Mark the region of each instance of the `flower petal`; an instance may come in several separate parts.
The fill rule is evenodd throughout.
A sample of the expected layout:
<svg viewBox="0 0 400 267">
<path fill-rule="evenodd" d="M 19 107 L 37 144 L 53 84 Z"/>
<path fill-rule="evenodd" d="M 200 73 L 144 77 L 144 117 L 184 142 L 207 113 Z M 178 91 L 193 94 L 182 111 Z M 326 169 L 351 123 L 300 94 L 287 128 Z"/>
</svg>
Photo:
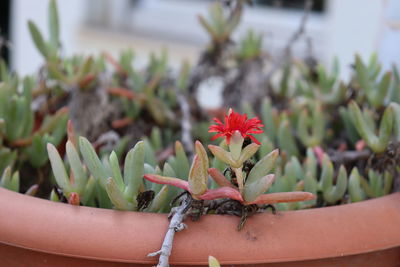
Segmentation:
<svg viewBox="0 0 400 267">
<path fill-rule="evenodd" d="M 249 119 L 247 118 L 247 114 L 241 114 L 237 113 L 230 109 L 228 113 L 224 118 L 224 124 L 219 119 L 215 118 L 213 119 L 216 124 L 209 127 L 209 132 L 214 132 L 219 133 L 213 137 L 213 140 L 220 137 L 224 136 L 227 140 L 228 144 L 231 137 L 235 131 L 239 131 L 243 138 L 248 137 L 252 139 L 255 143 L 260 144 L 258 140 L 250 134 L 259 134 L 263 132 L 262 126 L 263 127 L 265 126 L 261 122 L 261 120 L 257 117 Z"/>
</svg>

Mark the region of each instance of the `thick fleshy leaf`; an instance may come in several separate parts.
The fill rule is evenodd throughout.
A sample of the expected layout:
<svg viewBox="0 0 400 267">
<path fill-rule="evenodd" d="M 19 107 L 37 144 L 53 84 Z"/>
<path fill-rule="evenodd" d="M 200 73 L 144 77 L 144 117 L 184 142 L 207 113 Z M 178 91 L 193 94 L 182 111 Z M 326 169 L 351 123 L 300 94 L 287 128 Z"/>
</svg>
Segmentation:
<svg viewBox="0 0 400 267">
<path fill-rule="evenodd" d="M 123 194 L 119 189 L 114 179 L 110 177 L 110 178 L 107 179 L 106 185 L 105 187 L 108 195 L 115 208 L 119 210 L 133 210 L 134 206 L 126 200 Z"/>
<path fill-rule="evenodd" d="M 48 153 L 51 165 L 56 181 L 58 185 L 64 192 L 68 194 L 70 191 L 71 193 L 71 187 L 69 179 L 62 160 L 56 148 L 50 143 L 48 143 L 47 146 Z"/>
<path fill-rule="evenodd" d="M 239 160 L 239 161 L 243 163 L 247 160 L 251 158 L 258 150 L 260 146 L 261 145 L 259 145 L 255 143 L 252 143 L 248 145 L 242 150 Z"/>
<path fill-rule="evenodd" d="M 80 197 L 78 193 L 74 192 L 73 192 L 69 195 L 68 199 L 68 203 L 72 205 L 79 206 L 80 204 Z"/>
<path fill-rule="evenodd" d="M 331 185 L 329 189 L 330 190 L 324 190 L 323 194 L 324 198 L 327 203 L 333 204 L 342 199 L 345 193 L 348 186 L 347 187 L 348 180 L 347 173 L 345 168 L 342 164 L 339 169 L 339 172 L 336 181 L 336 185 Z"/>
<path fill-rule="evenodd" d="M 357 167 L 354 167 L 350 175 L 348 183 L 348 189 L 351 201 L 352 202 L 356 202 L 364 200 L 366 196 L 361 186 L 361 184 L 360 179 L 361 181 L 360 175 L 358 171 Z"/>
<path fill-rule="evenodd" d="M 211 256 L 210 255 L 208 259 L 209 267 L 220 267 L 220 265 L 218 261 L 215 257 Z"/>
<path fill-rule="evenodd" d="M 67 125 L 67 132 L 68 140 L 72 142 L 75 147 L 78 147 L 78 143 L 76 142 L 78 142 L 76 134 L 74 129 L 73 124 L 71 120 L 68 120 Z"/>
<path fill-rule="evenodd" d="M 273 193 L 260 195 L 255 201 L 250 202 L 246 202 L 246 204 L 269 204 L 280 203 L 291 202 L 306 201 L 315 199 L 315 195 L 311 193 L 307 192 L 281 192 L 279 193 Z"/>
<path fill-rule="evenodd" d="M 30 186 L 26 192 L 25 191 L 25 195 L 35 196 L 39 188 L 39 185 L 37 184 L 33 184 L 35 185 Z"/>
<path fill-rule="evenodd" d="M 125 187 L 125 184 L 122 177 L 118 159 L 117 154 L 116 155 L 115 151 L 112 151 L 109 158 L 109 162 L 113 176 L 118 187 L 121 191 L 124 191 Z"/>
<path fill-rule="evenodd" d="M 48 22 L 49 27 L 49 31 L 50 43 L 54 49 L 57 49 L 60 44 L 59 37 L 59 19 L 58 14 L 56 1 L 55 0 L 51 0 L 49 4 L 49 8 L 48 12 L 49 18 L 49 24 Z"/>
<path fill-rule="evenodd" d="M 251 170 L 247 178 L 246 183 L 252 183 L 256 181 L 258 179 L 260 179 L 265 176 L 274 168 L 275 162 L 279 154 L 279 151 L 280 150 L 276 149 L 271 152 L 265 156 L 259 161 L 255 164 L 255 165 Z"/>
<path fill-rule="evenodd" d="M 190 164 L 182 144 L 182 143 L 178 141 L 176 142 L 175 143 L 175 156 L 178 163 L 179 161 L 179 168 L 176 169 L 176 173 L 179 178 L 186 180 L 188 179 L 188 176 L 190 168 Z"/>
<path fill-rule="evenodd" d="M 0 177 L 0 187 L 3 187 L 10 190 L 17 192 L 19 192 L 20 182 L 19 173 L 18 171 L 13 174 L 12 175 L 11 168 L 12 167 L 7 167 L 4 171 L 2 177 Z"/>
<path fill-rule="evenodd" d="M 93 194 L 96 184 L 96 179 L 92 176 L 90 176 L 86 185 L 85 188 L 83 195 L 81 197 L 81 201 L 83 205 L 87 206 L 89 201 L 91 201 L 93 198 Z"/>
<path fill-rule="evenodd" d="M 208 147 L 212 154 L 220 160 L 229 165 L 235 168 L 239 168 L 241 164 L 237 164 L 232 158 L 229 152 L 218 146 L 213 145 L 209 145 Z"/>
<path fill-rule="evenodd" d="M 243 197 L 246 202 L 251 202 L 255 200 L 262 194 L 266 192 L 271 186 L 275 179 L 275 175 L 273 174 L 269 174 L 251 183 L 246 183 L 244 189 L 243 193 Z"/>
<path fill-rule="evenodd" d="M 189 174 L 189 187 L 191 192 L 195 195 L 200 195 L 204 193 L 207 189 L 208 174 L 207 170 L 209 165 L 207 153 L 202 145 L 199 141 L 196 141 L 195 146 L 196 154 L 194 157 L 192 165 Z"/>
<path fill-rule="evenodd" d="M 55 194 L 55 189 L 53 189 L 50 194 L 50 201 L 56 202 L 60 202 L 60 200 L 57 194 L 56 192 Z"/>
<path fill-rule="evenodd" d="M 215 168 L 209 168 L 208 171 L 209 174 L 216 183 L 221 187 L 229 187 L 236 188 L 219 170 Z"/>
<path fill-rule="evenodd" d="M 45 58 L 48 58 L 49 56 L 48 47 L 43 38 L 39 30 L 35 24 L 31 21 L 28 21 L 28 25 L 30 33 L 34 43 L 35 43 L 36 47 Z"/>
<path fill-rule="evenodd" d="M 72 171 L 75 179 L 75 183 L 73 186 L 77 191 L 78 189 L 77 193 L 79 194 L 83 193 L 84 187 L 86 185 L 87 181 L 87 176 L 85 172 L 81 161 L 78 153 L 75 147 L 72 142 L 68 140 L 66 144 L 66 151 L 71 168 Z"/>
<path fill-rule="evenodd" d="M 205 193 L 200 196 L 198 196 L 199 199 L 204 200 L 211 200 L 224 198 L 228 198 L 236 200 L 243 202 L 243 198 L 238 190 L 231 187 L 219 187 L 221 188 L 207 190 Z"/>
<path fill-rule="evenodd" d="M 195 195 L 199 195 L 204 193 L 207 189 L 207 178 L 208 180 L 207 168 L 203 165 L 201 161 L 202 161 L 198 155 L 195 155 L 193 161 L 189 174 L 189 179 L 188 179 L 190 191 Z"/>
<path fill-rule="evenodd" d="M 124 195 L 129 198 L 133 198 L 136 199 L 140 187 L 143 183 L 142 179 L 144 172 L 144 160 L 145 156 L 144 143 L 145 142 L 141 141 L 134 146 L 134 148 L 129 151 L 125 159 L 124 168 L 124 181 L 127 186 L 125 189 Z"/>
<path fill-rule="evenodd" d="M 107 180 L 110 175 L 97 155 L 93 147 L 89 141 L 85 138 L 80 136 L 79 141 L 79 147 L 85 163 L 88 168 L 90 172 L 94 177 L 94 178 L 98 180 L 102 186 L 105 186 Z"/>
<path fill-rule="evenodd" d="M 230 154 L 231 152 L 231 157 L 236 161 L 240 159 L 243 145 L 244 139 L 241 134 L 237 129 L 233 134 L 230 140 L 229 146 Z"/>
<path fill-rule="evenodd" d="M 159 175 L 153 174 L 146 174 L 145 173 L 144 178 L 154 183 L 161 184 L 165 184 L 175 186 L 183 189 L 189 191 L 189 184 L 188 182 L 181 179 L 176 178 L 172 177 L 167 177 Z"/>
<path fill-rule="evenodd" d="M 169 203 L 165 201 L 168 195 L 169 187 L 166 185 L 164 185 L 158 193 L 157 193 L 147 211 L 152 212 L 157 212 L 161 210 L 165 205 L 169 205 Z"/>
</svg>

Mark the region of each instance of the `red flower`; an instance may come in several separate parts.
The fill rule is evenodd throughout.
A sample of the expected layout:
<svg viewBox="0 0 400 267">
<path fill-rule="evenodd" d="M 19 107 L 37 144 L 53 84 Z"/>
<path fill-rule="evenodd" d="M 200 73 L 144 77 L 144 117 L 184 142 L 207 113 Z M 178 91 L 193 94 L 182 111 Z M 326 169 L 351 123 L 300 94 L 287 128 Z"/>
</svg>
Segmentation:
<svg viewBox="0 0 400 267">
<path fill-rule="evenodd" d="M 261 143 L 251 134 L 258 134 L 263 133 L 262 127 L 264 126 L 258 118 L 258 117 L 247 119 L 247 114 L 243 114 L 235 113 L 231 108 L 227 116 L 226 114 L 224 119 L 225 123 L 223 123 L 217 118 L 212 119 L 218 124 L 209 126 L 209 132 L 213 132 L 218 133 L 213 136 L 211 140 L 214 140 L 220 137 L 225 136 L 229 145 L 230 140 L 235 131 L 239 131 L 243 138 L 248 137 L 252 140 L 257 144 Z"/>
</svg>

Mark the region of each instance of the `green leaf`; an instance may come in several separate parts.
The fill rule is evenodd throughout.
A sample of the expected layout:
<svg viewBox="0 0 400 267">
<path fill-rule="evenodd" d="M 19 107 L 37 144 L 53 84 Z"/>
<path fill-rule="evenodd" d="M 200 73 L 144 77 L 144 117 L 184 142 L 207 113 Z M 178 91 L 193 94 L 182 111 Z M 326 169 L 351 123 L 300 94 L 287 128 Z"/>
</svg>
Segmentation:
<svg viewBox="0 0 400 267">
<path fill-rule="evenodd" d="M 259 148 L 261 146 L 255 143 L 251 143 L 242 149 L 240 156 L 238 161 L 243 163 L 248 160 L 256 153 L 258 153 L 257 152 Z"/>
<path fill-rule="evenodd" d="M 48 143 L 47 145 L 47 149 L 50 161 L 54 176 L 58 185 L 68 197 L 69 194 L 72 190 L 70 183 L 69 178 L 65 169 L 64 164 L 56 148 L 52 144 Z"/>
<path fill-rule="evenodd" d="M 230 152 L 227 151 L 219 146 L 209 145 L 208 147 L 214 156 L 223 162 L 235 168 L 237 168 L 241 167 L 241 164 L 237 164 L 232 158 Z"/>
<path fill-rule="evenodd" d="M 188 159 L 183 147 L 183 146 L 178 140 L 175 144 L 175 151 L 176 159 L 179 165 L 179 168 L 175 170 L 178 178 L 185 179 L 183 180 L 188 180 L 189 171 L 190 167 L 189 159 Z"/>
<path fill-rule="evenodd" d="M 215 257 L 211 256 L 210 255 L 208 259 L 209 267 L 220 267 L 220 265 L 218 261 Z"/>
<path fill-rule="evenodd" d="M 94 193 L 94 190 L 96 186 L 96 179 L 92 176 L 90 176 L 87 182 L 83 194 L 82 192 L 81 201 L 86 207 L 93 199 Z"/>
<path fill-rule="evenodd" d="M 158 193 L 157 193 L 147 211 L 152 212 L 159 212 L 162 208 L 163 210 L 164 206 L 168 205 L 170 204 L 166 201 L 169 189 L 171 188 L 165 184 Z"/>
<path fill-rule="evenodd" d="M 80 195 L 82 194 L 85 188 L 87 181 L 87 177 L 86 173 L 84 169 L 78 153 L 75 147 L 72 143 L 71 141 L 67 141 L 66 146 L 66 151 L 71 168 L 71 170 L 74 176 L 75 183 L 74 187 L 76 192 Z"/>
<path fill-rule="evenodd" d="M 14 172 L 16 173 L 12 174 L 11 169 L 11 167 L 7 167 L 4 171 L 1 178 L 0 179 L 0 187 L 2 187 L 12 191 L 19 192 L 19 185 L 20 181 L 19 176 L 19 172 Z"/>
<path fill-rule="evenodd" d="M 324 192 L 324 197 L 327 202 L 332 204 L 342 199 L 347 188 L 347 174 L 346 169 L 342 165 L 339 169 L 339 173 L 337 178 L 336 185 L 332 188 L 330 192 Z"/>
<path fill-rule="evenodd" d="M 286 115 L 284 114 L 285 115 L 281 116 L 281 121 L 279 126 L 278 131 L 277 137 L 279 146 L 281 147 L 282 151 L 287 153 L 289 157 L 290 156 L 294 156 L 298 157 L 299 155 L 299 151 L 294 137 L 291 130 L 289 121 Z"/>
<path fill-rule="evenodd" d="M 265 176 L 250 183 L 246 182 L 244 189 L 243 195 L 245 201 L 250 202 L 254 201 L 262 194 L 268 190 L 271 186 L 275 179 L 275 175 L 274 174 L 270 174 Z"/>
<path fill-rule="evenodd" d="M 28 25 L 31 35 L 32 38 L 37 48 L 43 56 L 47 59 L 49 58 L 49 53 L 48 48 L 40 32 L 37 27 L 32 21 L 28 21 Z"/>
<path fill-rule="evenodd" d="M 111 154 L 110 153 L 109 161 L 112 172 L 116 183 L 121 191 L 124 191 L 125 189 L 125 185 L 122 177 L 118 159 L 117 155 L 113 150 Z"/>
<path fill-rule="evenodd" d="M 316 179 L 316 177 L 311 171 L 307 171 L 304 180 L 304 191 L 312 193 L 315 195 L 317 194 L 318 187 L 318 183 Z M 312 207 L 316 205 L 317 201 L 317 199 L 313 199 L 315 200 L 304 201 L 302 206 L 305 207 Z"/>
<path fill-rule="evenodd" d="M 328 192 L 331 190 L 333 181 L 333 174 L 334 172 L 333 165 L 329 158 L 325 153 L 322 162 L 322 170 L 320 178 L 320 188 L 321 188 L 323 192 Z"/>
<path fill-rule="evenodd" d="M 159 150 L 163 148 L 162 141 L 161 132 L 159 128 L 154 126 L 151 132 L 151 136 L 150 138 L 152 146 L 155 150 Z"/>
<path fill-rule="evenodd" d="M 361 180 L 360 175 L 358 171 L 357 167 L 354 167 L 351 173 L 349 178 L 349 182 L 348 189 L 351 201 L 352 202 L 356 202 L 363 201 L 365 198 L 366 197 L 364 192 L 361 186 Z"/>
<path fill-rule="evenodd" d="M 252 183 L 265 176 L 275 167 L 275 163 L 277 158 L 279 154 L 279 150 L 275 149 L 256 163 L 254 167 L 251 170 L 246 180 L 246 183 Z"/>
<path fill-rule="evenodd" d="M 13 166 L 17 158 L 17 152 L 16 150 L 12 150 L 8 148 L 4 147 L 3 147 L 1 148 L 0 149 L 0 173 L 8 166 Z"/>
<path fill-rule="evenodd" d="M 156 157 L 155 152 L 151 144 L 148 140 L 145 139 L 144 141 L 145 151 L 145 162 L 154 167 L 155 166 L 157 165 L 157 161 Z"/>
<path fill-rule="evenodd" d="M 57 50 L 60 44 L 59 35 L 59 20 L 58 15 L 57 4 L 55 0 L 51 0 L 49 4 L 49 8 L 48 13 L 49 20 L 48 25 L 49 25 L 50 45 L 54 48 L 52 49 Z"/>
<path fill-rule="evenodd" d="M 90 172 L 94 177 L 94 178 L 98 180 L 103 187 L 105 187 L 107 180 L 110 176 L 106 169 L 98 157 L 93 147 L 87 139 L 83 137 L 79 137 L 79 145 L 81 153 L 83 157 L 84 161 Z"/>
<path fill-rule="evenodd" d="M 123 194 L 119 189 L 114 179 L 110 177 L 110 178 L 107 179 L 106 185 L 105 187 L 108 195 L 112 203 L 118 211 L 119 210 L 123 210 L 125 211 L 134 210 L 136 207 L 130 203 L 126 200 Z"/>
<path fill-rule="evenodd" d="M 207 190 L 208 174 L 207 169 L 208 171 L 209 163 L 207 154 L 202 144 L 197 140 L 195 144 L 196 155 L 195 155 L 190 169 L 188 181 L 190 190 L 192 194 L 197 195 L 201 195 Z"/>
<path fill-rule="evenodd" d="M 383 195 L 386 195 L 390 193 L 392 189 L 394 176 L 393 175 L 391 172 L 387 171 L 385 171 L 384 174 L 384 182 L 383 191 Z"/>
<path fill-rule="evenodd" d="M 124 192 L 125 198 L 129 199 L 133 198 L 135 201 L 138 194 L 140 186 L 143 184 L 144 166 L 144 156 L 145 158 L 144 142 L 140 140 L 134 147 L 134 148 L 129 151 L 125 159 L 124 168 L 124 181 L 127 186 Z"/>
<path fill-rule="evenodd" d="M 390 139 L 391 134 L 394 121 L 394 115 L 393 106 L 388 106 L 385 111 L 382 118 L 380 125 L 379 132 L 379 137 L 375 135 L 374 130 L 369 126 L 357 104 L 353 101 L 349 103 L 349 108 L 355 125 L 358 132 L 371 149 L 376 153 L 382 153 L 386 148 Z"/>
<path fill-rule="evenodd" d="M 55 194 L 55 190 L 57 189 L 53 189 L 51 192 L 50 197 L 49 199 L 54 202 L 60 202 L 60 200 L 57 194 L 56 192 Z"/>
<path fill-rule="evenodd" d="M 262 120 L 264 123 L 264 131 L 267 135 L 269 139 L 271 142 L 275 142 L 276 137 L 277 127 L 273 118 L 274 118 L 274 111 L 272 107 L 271 102 L 269 98 L 265 98 L 262 100 L 261 111 L 261 116 Z"/>
</svg>

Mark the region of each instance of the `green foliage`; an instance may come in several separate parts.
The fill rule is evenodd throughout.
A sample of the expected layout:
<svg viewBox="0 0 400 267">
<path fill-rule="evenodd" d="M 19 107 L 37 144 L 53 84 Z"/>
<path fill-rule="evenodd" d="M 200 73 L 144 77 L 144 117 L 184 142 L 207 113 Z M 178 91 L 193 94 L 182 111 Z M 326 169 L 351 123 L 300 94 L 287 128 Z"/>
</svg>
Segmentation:
<svg viewBox="0 0 400 267">
<path fill-rule="evenodd" d="M 12 168 L 8 167 L 2 172 L 2 175 L 0 181 L 0 187 L 1 187 L 17 192 L 19 191 L 19 185 L 20 183 L 19 174 L 18 172 L 12 173 L 11 169 Z"/>
<path fill-rule="evenodd" d="M 356 55 L 355 63 L 356 73 L 360 87 L 363 89 L 363 92 L 366 97 L 369 104 L 375 108 L 379 108 L 385 104 L 384 102 L 389 91 L 391 80 L 391 73 L 389 72 L 385 73 L 380 80 L 377 81 L 378 77 L 380 73 L 381 67 L 377 62 L 377 56 L 375 55 L 372 56 L 368 65 L 365 65 L 359 55 Z"/>
<path fill-rule="evenodd" d="M 371 117 L 371 113 L 367 113 L 367 111 L 361 112 L 358 106 L 355 102 L 351 102 L 349 106 L 350 113 L 352 117 L 353 123 L 359 134 L 372 150 L 377 153 L 381 153 L 385 151 L 390 140 L 392 133 L 393 126 L 394 122 L 394 112 L 392 106 L 387 107 L 383 115 L 379 128 L 379 135 L 374 134 L 377 132 L 375 124 Z"/>
<path fill-rule="evenodd" d="M 196 147 L 196 157 L 192 160 L 178 140 L 180 125 L 178 118 L 181 114 L 179 96 L 187 96 L 194 70 L 184 61 L 178 75 L 171 74 L 167 50 L 150 54 L 147 66 L 143 69 L 136 68 L 134 51 L 124 50 L 116 60 L 107 53 L 97 56 L 76 55 L 67 58 L 61 57 L 60 26 L 56 1 L 50 0 L 48 34 L 43 34 L 33 22 L 27 23 L 33 42 L 45 60 L 37 79 L 28 76 L 22 79 L 8 70 L 4 61 L 0 61 L 0 186 L 19 192 L 19 170 L 33 167 L 38 174 L 46 173 L 49 158 L 59 190 L 53 190 L 49 199 L 79 204 L 124 210 L 166 212 L 170 210 L 169 204 L 183 189 L 167 185 L 155 184 L 143 180 L 144 173 L 187 180 L 196 197 L 209 190 L 219 188 L 221 184 L 209 178 L 206 171 L 210 165 L 221 173 L 225 180 L 243 179 L 240 193 L 246 202 L 252 202 L 265 192 L 272 193 L 298 191 L 312 192 L 320 198 L 296 203 L 278 204 L 278 208 L 287 210 L 354 202 L 391 193 L 400 165 L 395 161 L 387 159 L 400 140 L 400 73 L 395 65 L 390 72 L 383 72 L 375 54 L 366 62 L 356 55 L 351 82 L 341 81 L 338 59 L 334 60 L 331 67 L 305 62 L 286 62 L 281 66 L 278 84 L 265 84 L 266 97 L 258 100 L 257 105 L 240 104 L 250 117 L 254 114 L 262 118 L 265 133 L 257 137 L 261 145 L 225 144 L 209 147 L 215 158 L 209 159 L 204 149 Z M 116 132 L 127 126 L 134 126 L 132 132 L 143 130 L 145 137 L 126 153 L 131 136 L 122 136 L 117 147 L 107 149 L 95 147 L 84 137 L 74 140 L 69 137 L 64 154 L 59 146 L 65 137 L 68 115 L 65 109 L 59 109 L 74 93 L 86 91 L 95 94 L 99 88 L 105 89 L 109 100 L 121 107 L 120 119 L 129 123 L 121 126 L 112 122 Z M 219 1 L 212 5 L 207 18 L 200 16 L 199 21 L 213 40 L 206 52 L 217 52 L 228 47 L 233 47 L 225 67 L 239 69 L 254 58 L 263 62 L 262 37 L 250 30 L 243 39 L 235 44 L 232 35 L 241 18 L 243 1 L 237 1 L 229 13 Z M 204 143 L 209 141 L 208 121 L 197 121 L 197 114 L 192 114 L 193 134 Z M 142 206 L 142 195 L 150 190 L 155 192 L 154 199 Z M 348 162 L 344 155 L 348 153 L 368 155 Z M 26 193 L 33 194 L 37 185 L 33 185 Z M 105 72 L 110 80 L 104 85 Z M 50 186 L 50 177 L 44 177 Z M 44 102 L 34 102 L 43 97 Z M 119 162 L 124 157 L 124 165 Z"/>
<path fill-rule="evenodd" d="M 261 35 L 257 35 L 253 30 L 248 30 L 246 36 L 240 41 L 238 50 L 237 55 L 238 59 L 241 60 L 251 60 L 257 58 L 261 55 L 262 41 L 262 37 Z"/>
<path fill-rule="evenodd" d="M 216 2 L 210 6 L 209 11 L 209 15 L 208 19 L 204 18 L 201 14 L 198 18 L 200 23 L 210 36 L 212 41 L 215 45 L 221 45 L 226 42 L 230 39 L 232 33 L 238 25 L 240 21 L 242 13 L 240 8 L 231 15 L 233 16 L 228 16 L 224 11 L 222 3 Z"/>
</svg>

